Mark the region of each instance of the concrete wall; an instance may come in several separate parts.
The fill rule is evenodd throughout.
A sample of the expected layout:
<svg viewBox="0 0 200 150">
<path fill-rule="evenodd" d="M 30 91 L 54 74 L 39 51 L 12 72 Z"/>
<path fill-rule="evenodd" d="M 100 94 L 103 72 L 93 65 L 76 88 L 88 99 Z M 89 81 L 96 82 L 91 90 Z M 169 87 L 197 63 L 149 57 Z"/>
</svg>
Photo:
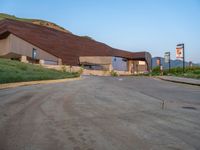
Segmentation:
<svg viewBox="0 0 200 150">
<path fill-rule="evenodd" d="M 0 56 L 5 55 L 9 53 L 9 44 L 10 46 L 9 42 L 9 38 L 11 37 L 9 37 L 5 39 L 0 39 Z"/>
<path fill-rule="evenodd" d="M 130 73 L 134 74 L 143 73 L 148 71 L 147 64 L 145 61 L 131 60 L 129 60 L 128 63 L 128 69 Z"/>
<path fill-rule="evenodd" d="M 147 63 L 144 61 L 133 61 L 133 73 L 137 74 L 138 73 L 143 73 L 148 71 L 147 67 Z"/>
<path fill-rule="evenodd" d="M 53 69 L 61 71 L 65 71 L 64 70 L 68 72 L 81 72 L 82 68 L 78 66 L 74 66 L 60 65 L 44 65 L 46 64 L 42 65 L 44 67 L 49 69 Z"/>
<path fill-rule="evenodd" d="M 87 65 L 87 67 L 84 67 L 84 74 L 101 75 L 107 75 L 109 74 L 104 72 L 106 72 L 106 70 L 110 72 L 112 70 L 118 74 L 119 75 L 127 75 L 134 74 L 143 73 L 147 71 L 147 65 L 145 61 L 133 60 L 131 60 L 123 61 L 123 58 L 117 57 L 104 57 L 96 56 L 93 56 L 89 57 L 79 57 L 80 63 L 87 64 L 87 63 L 92 65 L 91 66 L 90 69 Z M 95 65 L 93 68 L 92 64 L 99 64 L 99 65 L 103 66 L 103 64 L 107 64 L 109 65 L 105 68 L 109 68 L 107 69 L 95 69 Z M 110 66 L 112 67 L 109 67 Z"/>
<path fill-rule="evenodd" d="M 90 70 L 84 69 L 82 74 L 85 75 L 90 75 L 103 76 L 110 76 L 110 72 L 109 71 L 95 70 Z"/>
<path fill-rule="evenodd" d="M 79 56 L 79 60 L 81 64 L 86 64 L 84 63 L 93 64 L 97 64 L 102 65 L 111 64 L 112 62 L 112 57 L 106 56 L 81 56 L 80 58 Z"/>
<path fill-rule="evenodd" d="M 32 57 L 32 52 L 33 48 L 36 49 L 37 54 L 36 59 L 43 60 L 49 60 L 58 62 L 58 58 L 55 56 L 39 48 L 38 47 L 31 44 L 16 36 L 12 34 L 11 34 L 5 39 L 0 40 L 0 54 L 1 56 L 4 55 L 11 53 L 14 54 L 19 54 L 15 57 L 24 56 Z"/>
<path fill-rule="evenodd" d="M 10 50 L 11 52 L 23 55 L 30 57 L 32 57 L 32 52 L 33 48 L 35 48 L 37 52 L 36 60 L 37 59 L 47 60 L 58 61 L 58 58 L 37 47 L 27 42 L 22 39 L 19 38 L 12 34 L 10 36 Z"/>
<path fill-rule="evenodd" d="M 128 71 L 128 60 L 120 57 L 112 57 L 112 65 L 114 70 L 121 71 Z"/>
</svg>

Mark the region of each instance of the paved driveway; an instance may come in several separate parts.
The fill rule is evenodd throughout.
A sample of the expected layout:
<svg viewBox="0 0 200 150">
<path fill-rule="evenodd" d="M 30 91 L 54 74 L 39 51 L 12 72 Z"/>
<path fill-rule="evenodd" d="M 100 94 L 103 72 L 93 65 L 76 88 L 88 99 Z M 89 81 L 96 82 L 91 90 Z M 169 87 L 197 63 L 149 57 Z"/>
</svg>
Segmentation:
<svg viewBox="0 0 200 150">
<path fill-rule="evenodd" d="M 27 86 L 4 90 L 0 90 L 0 150 L 132 150 L 139 149 L 143 150 L 152 149 L 158 150 L 169 149 L 186 149 L 184 150 L 200 149 L 200 87 L 191 86 L 173 83 L 142 77 L 124 77 L 120 78 L 108 77 L 93 77 L 85 76 L 83 80 L 54 84 Z M 164 101 L 164 110 L 162 108 Z"/>
</svg>

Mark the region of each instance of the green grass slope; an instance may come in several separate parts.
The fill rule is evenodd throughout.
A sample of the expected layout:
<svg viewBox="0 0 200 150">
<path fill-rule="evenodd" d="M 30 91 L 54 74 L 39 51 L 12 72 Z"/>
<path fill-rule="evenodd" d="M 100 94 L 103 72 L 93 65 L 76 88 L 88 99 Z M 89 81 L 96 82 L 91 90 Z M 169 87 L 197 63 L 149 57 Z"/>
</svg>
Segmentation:
<svg viewBox="0 0 200 150">
<path fill-rule="evenodd" d="M 0 59 L 0 83 L 10 83 L 14 82 L 31 81 L 41 80 L 60 79 L 77 77 L 79 76 L 79 73 L 74 73 L 58 71 L 56 70 L 43 68 L 42 66 L 29 64 L 18 62 L 20 61 L 16 61 L 5 59 Z"/>
<path fill-rule="evenodd" d="M 47 21 L 38 19 L 34 19 L 20 18 L 13 15 L 6 14 L 4 13 L 0 13 L 0 20 L 7 19 L 5 18 L 10 19 L 21 21 L 27 22 L 43 26 L 55 29 L 61 31 L 72 34 L 72 32 L 71 32 L 68 30 L 67 30 L 64 28 L 54 23 Z M 82 36 L 79 37 L 81 37 L 92 40 L 95 40 L 91 37 L 86 35 Z"/>
</svg>

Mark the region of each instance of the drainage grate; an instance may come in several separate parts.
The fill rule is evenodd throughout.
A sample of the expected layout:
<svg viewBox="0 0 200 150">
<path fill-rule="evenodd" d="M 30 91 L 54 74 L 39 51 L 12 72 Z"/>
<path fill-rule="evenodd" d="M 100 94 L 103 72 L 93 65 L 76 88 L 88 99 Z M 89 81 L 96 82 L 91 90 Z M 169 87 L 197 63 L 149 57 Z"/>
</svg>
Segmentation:
<svg viewBox="0 0 200 150">
<path fill-rule="evenodd" d="M 184 106 L 181 108 L 185 109 L 196 110 L 196 108 L 194 107 L 188 106 Z"/>
</svg>

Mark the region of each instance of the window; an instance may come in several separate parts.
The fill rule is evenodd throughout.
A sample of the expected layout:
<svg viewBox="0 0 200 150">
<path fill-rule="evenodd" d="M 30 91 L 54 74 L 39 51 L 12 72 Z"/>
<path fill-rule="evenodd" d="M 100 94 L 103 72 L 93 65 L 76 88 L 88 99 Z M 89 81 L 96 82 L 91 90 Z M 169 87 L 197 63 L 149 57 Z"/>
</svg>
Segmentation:
<svg viewBox="0 0 200 150">
<path fill-rule="evenodd" d="M 32 59 L 36 59 L 37 56 L 37 52 L 35 48 L 33 48 L 32 53 Z"/>
<path fill-rule="evenodd" d="M 123 58 L 122 60 L 125 62 L 127 62 L 127 59 Z"/>
</svg>

